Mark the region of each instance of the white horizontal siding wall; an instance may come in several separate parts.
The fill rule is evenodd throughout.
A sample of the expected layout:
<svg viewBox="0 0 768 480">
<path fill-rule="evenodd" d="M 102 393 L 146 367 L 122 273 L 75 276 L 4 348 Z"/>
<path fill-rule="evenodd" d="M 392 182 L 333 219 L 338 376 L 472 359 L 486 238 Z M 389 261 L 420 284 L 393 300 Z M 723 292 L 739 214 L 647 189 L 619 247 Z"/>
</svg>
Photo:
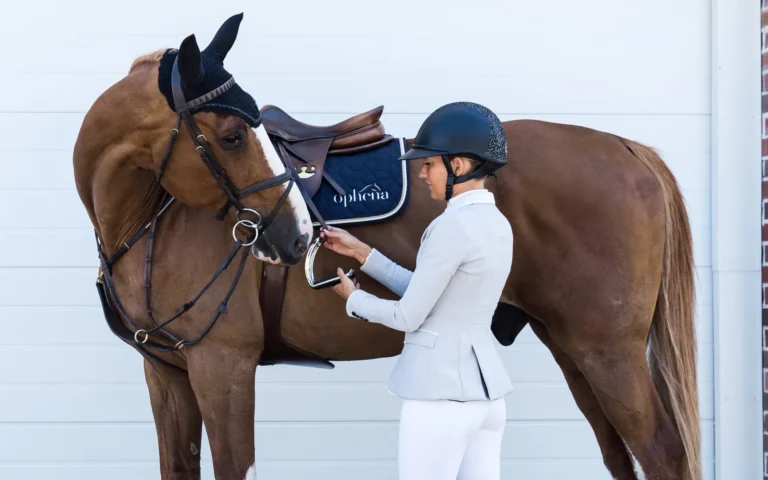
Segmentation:
<svg viewBox="0 0 768 480">
<path fill-rule="evenodd" d="M 669 163 L 683 188 L 693 227 L 699 291 L 698 306 L 699 357 L 705 479 L 714 479 L 714 435 L 710 191 L 710 12 L 708 3 L 697 0 L 625 2 L 610 0 L 531 2 L 523 0 L 361 3 L 349 0 L 329 2 L 132 2 L 125 7 L 99 2 L 49 2 L 15 2 L 6 7 L 0 41 L 6 47 L 0 72 L 0 332 L 0 479 L 158 479 L 156 438 L 139 356 L 114 338 L 105 325 L 94 286 L 97 264 L 92 229 L 74 187 L 70 155 L 83 116 L 97 96 L 125 73 L 134 57 L 159 48 L 176 47 L 191 32 L 203 48 L 223 20 L 235 13 L 246 12 L 237 41 L 226 61 L 227 68 L 260 105 L 276 104 L 308 123 L 332 123 L 383 103 L 388 133 L 412 137 L 425 117 L 438 106 L 456 100 L 473 100 L 491 107 L 502 119 L 533 118 L 583 125 L 619 134 L 655 146 Z M 342 364 L 332 371 L 282 367 L 260 368 L 257 374 L 256 451 L 260 479 L 395 479 L 399 401 L 386 392 L 385 382 L 395 359 Z M 503 448 L 503 479 L 608 479 L 590 427 L 574 403 L 560 370 L 527 327 L 514 346 L 500 350 L 517 390 L 508 397 L 508 423 Z M 202 450 L 206 478 L 213 478 L 206 442 Z"/>
</svg>

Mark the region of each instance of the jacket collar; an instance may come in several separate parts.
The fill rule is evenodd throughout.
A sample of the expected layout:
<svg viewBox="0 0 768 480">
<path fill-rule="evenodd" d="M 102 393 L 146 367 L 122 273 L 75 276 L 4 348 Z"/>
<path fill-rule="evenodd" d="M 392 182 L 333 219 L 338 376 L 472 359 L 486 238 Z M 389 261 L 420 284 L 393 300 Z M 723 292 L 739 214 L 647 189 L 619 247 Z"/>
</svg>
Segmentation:
<svg viewBox="0 0 768 480">
<path fill-rule="evenodd" d="M 453 210 L 467 205 L 476 204 L 495 204 L 495 199 L 493 194 L 486 189 L 477 189 L 473 190 L 470 190 L 453 197 L 449 201 L 446 210 Z"/>
</svg>

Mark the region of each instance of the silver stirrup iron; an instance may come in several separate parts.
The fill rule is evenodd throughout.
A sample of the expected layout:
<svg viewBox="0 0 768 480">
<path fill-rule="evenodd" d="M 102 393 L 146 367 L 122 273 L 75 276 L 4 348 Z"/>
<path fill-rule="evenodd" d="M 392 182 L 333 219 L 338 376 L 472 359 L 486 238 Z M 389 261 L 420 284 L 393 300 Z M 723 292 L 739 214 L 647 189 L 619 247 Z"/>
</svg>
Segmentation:
<svg viewBox="0 0 768 480">
<path fill-rule="evenodd" d="M 338 276 L 334 276 L 322 281 L 316 282 L 314 276 L 313 270 L 314 258 L 323 240 L 322 238 L 318 236 L 308 249 L 305 259 L 305 276 L 311 288 L 316 289 L 322 289 L 334 286 L 340 283 L 340 280 Z M 355 274 L 354 270 L 350 269 L 344 274 L 349 278 L 353 278 Z"/>
</svg>

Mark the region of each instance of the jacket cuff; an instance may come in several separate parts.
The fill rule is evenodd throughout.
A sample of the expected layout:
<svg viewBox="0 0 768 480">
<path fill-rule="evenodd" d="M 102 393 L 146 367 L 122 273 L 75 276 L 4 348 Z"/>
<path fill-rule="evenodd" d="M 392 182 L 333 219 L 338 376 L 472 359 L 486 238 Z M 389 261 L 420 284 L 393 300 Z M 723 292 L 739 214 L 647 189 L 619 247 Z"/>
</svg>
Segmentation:
<svg viewBox="0 0 768 480">
<path fill-rule="evenodd" d="M 361 265 L 361 271 L 365 271 L 366 266 L 369 264 L 369 261 L 371 257 L 374 253 L 376 251 L 375 248 L 371 248 L 371 250 L 368 255 L 365 259 Z"/>
<path fill-rule="evenodd" d="M 362 320 L 367 321 L 369 320 L 365 318 L 356 310 L 356 308 L 359 310 L 362 298 L 368 293 L 358 289 L 351 293 L 346 302 L 346 312 L 348 316 Z"/>
</svg>

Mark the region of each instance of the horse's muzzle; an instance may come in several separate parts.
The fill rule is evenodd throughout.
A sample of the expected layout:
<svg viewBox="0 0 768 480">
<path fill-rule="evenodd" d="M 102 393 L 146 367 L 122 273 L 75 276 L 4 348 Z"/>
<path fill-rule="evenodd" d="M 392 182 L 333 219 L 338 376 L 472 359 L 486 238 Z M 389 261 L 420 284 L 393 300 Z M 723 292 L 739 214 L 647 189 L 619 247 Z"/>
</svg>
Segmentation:
<svg viewBox="0 0 768 480">
<path fill-rule="evenodd" d="M 260 253 L 262 258 L 268 259 L 273 262 L 291 266 L 298 264 L 307 252 L 310 240 L 310 234 L 301 232 L 293 215 L 281 213 L 277 215 L 271 225 L 264 232 L 255 243 L 252 249 L 254 254 Z"/>
</svg>

